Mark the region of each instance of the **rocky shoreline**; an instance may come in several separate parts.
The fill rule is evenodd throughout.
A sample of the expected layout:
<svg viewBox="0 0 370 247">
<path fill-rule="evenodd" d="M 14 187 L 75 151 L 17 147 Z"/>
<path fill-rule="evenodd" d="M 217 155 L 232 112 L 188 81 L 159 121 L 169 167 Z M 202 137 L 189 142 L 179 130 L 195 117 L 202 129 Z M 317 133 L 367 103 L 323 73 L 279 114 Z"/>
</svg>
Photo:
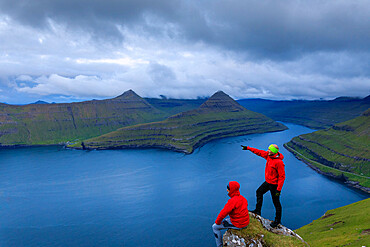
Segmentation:
<svg viewBox="0 0 370 247">
<path fill-rule="evenodd" d="M 328 172 L 324 172 L 322 171 L 317 167 L 308 161 L 304 159 L 298 155 L 293 151 L 291 150 L 293 149 L 285 144 L 284 145 L 285 149 L 286 149 L 290 152 L 299 160 L 303 162 L 309 166 L 310 168 L 314 170 L 318 173 L 333 179 L 337 181 L 341 182 L 350 187 L 355 189 L 359 190 L 368 194 L 370 194 L 370 188 L 366 187 L 360 185 L 359 182 L 348 180 L 348 178 L 342 174 L 343 175 L 336 175 L 332 173 Z"/>
<path fill-rule="evenodd" d="M 68 147 L 66 144 L 65 147 L 70 149 L 85 150 L 108 150 L 131 149 L 163 149 L 186 154 L 191 154 L 198 148 L 200 148 L 208 143 L 212 141 L 230 137 L 242 136 L 244 135 L 260 133 L 267 133 L 274 132 L 283 131 L 287 128 L 282 128 L 281 130 L 262 132 L 261 131 L 252 133 L 247 133 L 243 130 L 236 131 L 232 132 L 227 132 L 220 134 L 213 135 L 209 135 L 203 138 L 196 143 L 191 147 L 191 151 L 177 147 L 173 145 L 123 145 L 121 146 L 107 147 L 91 148 L 87 146 L 86 147 L 82 141 L 81 147 Z M 249 131 L 251 130 L 247 130 L 245 131 Z"/>
<path fill-rule="evenodd" d="M 131 149 L 157 149 L 168 150 L 176 152 L 178 152 L 186 154 L 190 154 L 194 151 L 190 152 L 186 151 L 188 150 L 178 148 L 173 146 L 167 145 L 169 146 L 161 145 L 126 145 L 111 147 L 103 147 L 95 148 L 85 147 L 83 143 L 81 147 L 74 147 L 64 146 L 68 149 L 85 150 L 112 150 Z"/>
</svg>

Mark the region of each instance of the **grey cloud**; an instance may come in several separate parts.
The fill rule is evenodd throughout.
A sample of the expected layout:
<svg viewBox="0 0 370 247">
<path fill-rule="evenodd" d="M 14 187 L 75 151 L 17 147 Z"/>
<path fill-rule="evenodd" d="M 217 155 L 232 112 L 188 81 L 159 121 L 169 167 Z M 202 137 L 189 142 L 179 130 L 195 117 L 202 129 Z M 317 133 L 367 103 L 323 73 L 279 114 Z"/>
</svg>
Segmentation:
<svg viewBox="0 0 370 247">
<path fill-rule="evenodd" d="M 71 29 L 80 29 L 88 32 L 98 39 L 105 39 L 109 41 L 121 40 L 124 38 L 117 28 L 117 25 L 131 26 L 132 25 L 142 25 L 146 22 L 143 17 L 146 12 L 153 13 L 159 16 L 165 16 L 174 13 L 173 8 L 178 7 L 177 0 L 170 1 L 162 0 L 155 1 L 147 0 L 124 1 L 118 0 L 108 0 L 104 1 L 96 0 L 55 0 L 51 1 L 47 0 L 38 0 L 32 1 L 22 0 L 16 1 L 8 0 L 0 1 L 0 12 L 25 25 L 44 29 L 49 28 L 48 20 L 51 19 L 66 25 Z"/>
<path fill-rule="evenodd" d="M 366 77 L 370 77 L 370 67 L 368 61 L 370 61 L 370 53 L 366 52 L 361 53 L 359 52 L 348 52 L 345 51 L 341 52 L 317 52 L 308 54 L 302 58 L 298 59 L 296 63 L 291 62 L 281 63 L 281 66 L 296 72 L 294 73 L 310 74 L 314 73 L 316 74 L 320 74 L 336 78 Z"/>
<path fill-rule="evenodd" d="M 283 58 L 281 57 L 285 56 L 289 57 L 312 51 L 359 50 L 369 51 L 370 33 L 365 30 L 370 30 L 370 23 L 368 22 L 370 10 L 370 5 L 368 1 L 333 1 L 329 2 L 317 1 L 284 1 L 284 3 L 273 1 L 256 1 L 252 2 L 240 1 L 220 1 L 218 5 L 214 6 L 214 15 L 216 20 L 222 20 L 228 25 L 225 31 L 219 33 L 218 40 L 227 45 L 234 46 L 238 49 L 248 49 L 257 54 L 262 56 Z M 224 36 L 230 39 L 223 39 Z"/>
<path fill-rule="evenodd" d="M 190 0 L 139 0 L 135 1 L 61 0 L 40 0 L 28 1 L 0 0 L 0 100 L 9 95 L 16 95 L 15 91 L 30 95 L 62 95 L 78 97 L 109 97 L 118 95 L 131 88 L 142 96 L 157 97 L 161 94 L 177 98 L 195 98 L 199 96 L 209 96 L 217 90 L 222 90 L 237 98 L 258 97 L 274 99 L 313 98 L 334 98 L 341 95 L 366 96 L 370 90 L 370 48 L 369 2 L 363 1 L 299 1 L 291 0 L 280 2 L 273 1 L 211 0 L 194 1 Z M 33 77 L 33 85 L 17 85 L 14 78 L 28 78 Z"/>
<path fill-rule="evenodd" d="M 32 1 L 18 0 L 2 0 L 0 4 L 0 11 L 25 24 L 41 27 L 47 26 L 47 19 L 50 18 L 62 23 L 66 23 L 70 28 L 82 28 L 89 31 L 96 38 L 111 41 L 117 40 L 121 42 L 124 38 L 116 25 L 120 25 L 129 28 L 139 28 L 146 31 L 152 35 L 162 35 L 161 30 L 155 30 L 145 19 L 146 15 L 155 16 L 164 23 L 173 23 L 181 33 L 180 37 L 190 42 L 196 42 L 200 41 L 230 50 L 245 51 L 257 57 L 272 59 L 290 59 L 311 51 L 362 51 L 369 52 L 370 46 L 370 20 L 370 3 L 364 0 L 354 1 L 300 1 L 292 0 L 280 2 L 270 0 L 262 1 L 244 1 L 238 0 L 222 1 L 204 0 L 206 1 L 173 0 L 169 1 L 163 0 L 154 1 L 148 0 L 122 1 L 114 0 L 105 1 L 93 0 L 58 0 L 52 1 L 44 0 Z"/>
<path fill-rule="evenodd" d="M 161 85 L 162 84 L 167 85 L 165 84 L 170 84 L 176 81 L 176 76 L 174 72 L 168 67 L 167 66 L 156 63 L 151 63 L 148 69 L 148 71 L 154 83 Z"/>
</svg>

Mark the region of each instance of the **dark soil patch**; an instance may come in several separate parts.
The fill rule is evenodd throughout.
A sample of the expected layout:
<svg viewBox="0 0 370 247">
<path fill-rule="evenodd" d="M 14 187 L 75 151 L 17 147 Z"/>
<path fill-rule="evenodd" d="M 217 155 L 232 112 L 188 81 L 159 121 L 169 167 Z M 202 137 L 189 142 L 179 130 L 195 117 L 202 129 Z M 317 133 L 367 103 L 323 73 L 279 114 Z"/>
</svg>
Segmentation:
<svg viewBox="0 0 370 247">
<path fill-rule="evenodd" d="M 344 221 L 339 221 L 337 222 L 336 222 L 332 224 L 328 225 L 328 227 L 336 225 L 342 223 L 344 223 Z"/>
<path fill-rule="evenodd" d="M 334 215 L 335 214 L 327 214 L 329 215 L 325 215 L 320 219 L 324 219 Z"/>
</svg>

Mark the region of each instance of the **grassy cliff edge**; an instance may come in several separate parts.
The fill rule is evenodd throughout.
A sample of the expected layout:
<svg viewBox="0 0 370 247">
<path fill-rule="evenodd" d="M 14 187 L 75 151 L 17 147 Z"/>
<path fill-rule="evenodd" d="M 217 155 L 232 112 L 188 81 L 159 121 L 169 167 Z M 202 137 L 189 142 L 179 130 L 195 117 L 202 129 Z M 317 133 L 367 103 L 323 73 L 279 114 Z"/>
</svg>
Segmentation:
<svg viewBox="0 0 370 247">
<path fill-rule="evenodd" d="M 354 119 L 335 125 L 330 128 L 295 137 L 289 142 L 284 145 L 290 151 L 298 158 L 302 160 L 318 172 L 331 177 L 341 180 L 354 187 L 361 189 L 370 194 L 370 154 L 369 150 L 370 144 L 370 108 L 360 116 Z"/>
<path fill-rule="evenodd" d="M 310 244 L 311 247 L 336 246 L 370 246 L 370 198 L 364 200 L 342 207 L 328 211 L 320 218 L 307 225 L 300 228 L 295 231 Z"/>
</svg>

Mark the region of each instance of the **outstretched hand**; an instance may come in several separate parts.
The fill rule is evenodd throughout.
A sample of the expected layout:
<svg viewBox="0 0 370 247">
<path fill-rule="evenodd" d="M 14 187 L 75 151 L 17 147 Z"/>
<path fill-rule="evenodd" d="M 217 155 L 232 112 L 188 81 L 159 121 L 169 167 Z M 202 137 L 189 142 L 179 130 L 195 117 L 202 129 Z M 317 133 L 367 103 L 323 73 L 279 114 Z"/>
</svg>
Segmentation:
<svg viewBox="0 0 370 247">
<path fill-rule="evenodd" d="M 244 150 L 248 150 L 248 146 L 241 145 L 243 151 Z"/>
</svg>

